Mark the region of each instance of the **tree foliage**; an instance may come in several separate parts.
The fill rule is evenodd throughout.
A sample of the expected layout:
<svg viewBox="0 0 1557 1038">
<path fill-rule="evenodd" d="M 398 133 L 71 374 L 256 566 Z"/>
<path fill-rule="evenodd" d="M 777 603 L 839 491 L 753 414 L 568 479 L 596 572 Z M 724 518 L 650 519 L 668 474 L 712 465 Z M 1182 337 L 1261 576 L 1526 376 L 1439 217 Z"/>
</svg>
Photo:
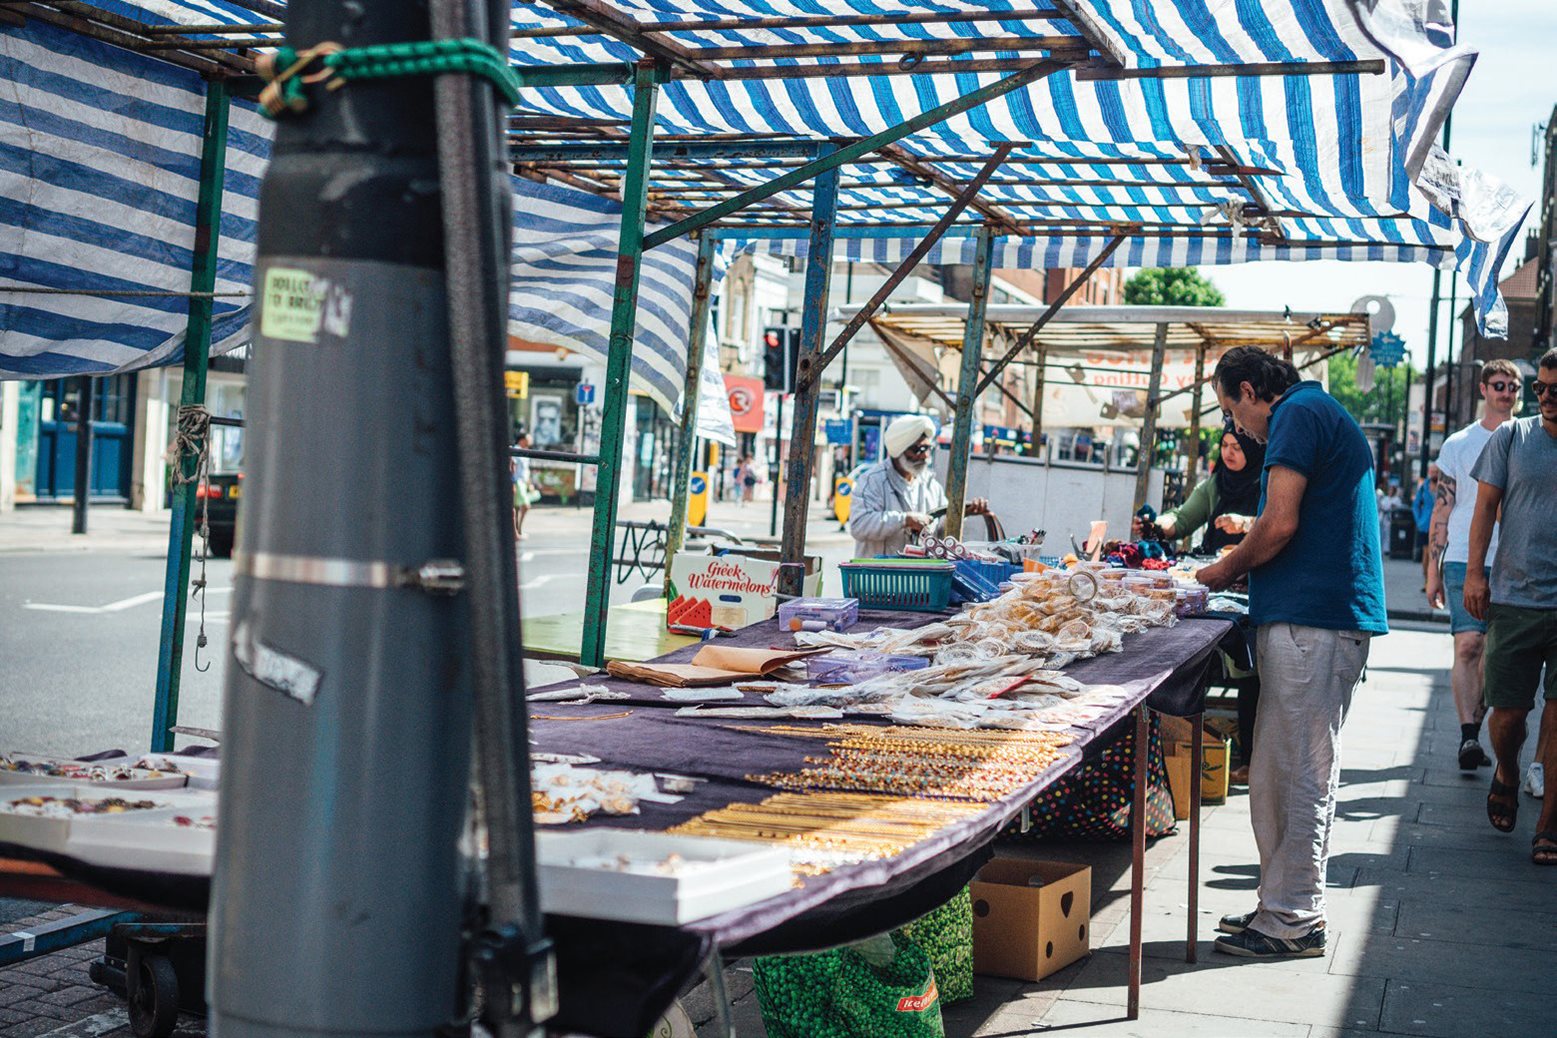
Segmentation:
<svg viewBox="0 0 1557 1038">
<path fill-rule="evenodd" d="M 1407 373 L 1408 366 L 1403 363 L 1391 368 L 1376 366 L 1373 387 L 1366 392 L 1359 388 L 1357 381 L 1357 360 L 1349 351 L 1332 356 L 1327 362 L 1328 369 L 1329 393 L 1359 422 L 1398 422 L 1405 409 Z M 1412 372 L 1411 379 L 1420 379 L 1420 373 Z"/>
<path fill-rule="evenodd" d="M 1139 271 L 1126 282 L 1123 288 L 1123 300 L 1129 305 L 1179 306 L 1222 306 L 1225 301 L 1221 292 L 1195 268 L 1146 268 Z"/>
</svg>

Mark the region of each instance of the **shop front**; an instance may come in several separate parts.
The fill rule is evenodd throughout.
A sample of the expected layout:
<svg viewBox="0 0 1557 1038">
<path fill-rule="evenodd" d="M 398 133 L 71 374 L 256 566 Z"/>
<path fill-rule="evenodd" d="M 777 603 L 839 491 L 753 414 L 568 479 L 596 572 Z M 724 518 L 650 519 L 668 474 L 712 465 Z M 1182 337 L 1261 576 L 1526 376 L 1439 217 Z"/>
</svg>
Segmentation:
<svg viewBox="0 0 1557 1038">
<path fill-rule="evenodd" d="M 16 429 L 16 480 L 15 498 L 18 503 L 65 503 L 75 496 L 75 460 L 83 378 L 24 382 L 20 384 Z M 130 493 L 132 432 L 135 403 L 135 375 L 120 375 L 93 380 L 91 398 L 92 447 L 90 500 L 102 504 L 128 503 Z"/>
</svg>

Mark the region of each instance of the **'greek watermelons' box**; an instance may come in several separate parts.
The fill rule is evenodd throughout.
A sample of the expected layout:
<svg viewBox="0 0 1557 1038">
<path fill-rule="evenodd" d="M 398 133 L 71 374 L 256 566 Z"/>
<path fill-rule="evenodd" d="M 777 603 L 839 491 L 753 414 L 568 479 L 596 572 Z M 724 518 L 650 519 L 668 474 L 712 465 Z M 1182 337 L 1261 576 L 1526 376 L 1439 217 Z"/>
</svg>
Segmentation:
<svg viewBox="0 0 1557 1038">
<path fill-rule="evenodd" d="M 667 621 L 669 629 L 712 629 L 735 630 L 772 617 L 776 613 L 779 557 L 777 552 L 730 552 L 717 556 L 679 553 L 672 558 Z M 806 574 L 802 594 L 809 596 L 820 595 L 820 556 L 806 556 Z"/>
</svg>

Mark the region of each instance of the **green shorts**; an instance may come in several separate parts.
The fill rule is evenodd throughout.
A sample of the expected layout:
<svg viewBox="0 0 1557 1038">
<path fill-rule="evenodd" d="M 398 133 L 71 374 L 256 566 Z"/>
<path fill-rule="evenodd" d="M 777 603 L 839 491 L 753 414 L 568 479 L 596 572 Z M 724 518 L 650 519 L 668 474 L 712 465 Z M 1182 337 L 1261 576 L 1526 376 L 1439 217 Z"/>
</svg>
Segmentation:
<svg viewBox="0 0 1557 1038">
<path fill-rule="evenodd" d="M 1546 668 L 1544 695 L 1547 700 L 1557 700 L 1557 609 L 1537 609 L 1492 603 L 1489 607 L 1487 633 L 1484 654 L 1484 699 L 1487 706 L 1494 708 L 1530 709 L 1534 704 L 1535 692 L 1540 683 L 1542 665 Z"/>
</svg>

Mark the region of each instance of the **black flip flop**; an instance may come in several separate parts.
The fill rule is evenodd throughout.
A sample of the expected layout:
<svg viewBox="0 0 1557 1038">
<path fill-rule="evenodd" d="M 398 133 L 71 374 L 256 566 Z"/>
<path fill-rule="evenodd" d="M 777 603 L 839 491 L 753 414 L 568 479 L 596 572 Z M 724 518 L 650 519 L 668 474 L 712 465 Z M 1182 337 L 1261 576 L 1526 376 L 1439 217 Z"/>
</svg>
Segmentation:
<svg viewBox="0 0 1557 1038">
<path fill-rule="evenodd" d="M 1499 782 L 1494 775 L 1487 801 L 1487 809 L 1489 820 L 1494 828 L 1503 833 L 1510 833 L 1516 828 L 1519 804 L 1517 787 Z M 1504 797 L 1513 802 L 1509 804 L 1497 802 Z M 1507 824 L 1499 824 L 1501 819 Z"/>
<path fill-rule="evenodd" d="M 1536 833 L 1532 840 L 1532 863 L 1541 866 L 1557 866 L 1557 831 L 1547 830 Z"/>
</svg>

